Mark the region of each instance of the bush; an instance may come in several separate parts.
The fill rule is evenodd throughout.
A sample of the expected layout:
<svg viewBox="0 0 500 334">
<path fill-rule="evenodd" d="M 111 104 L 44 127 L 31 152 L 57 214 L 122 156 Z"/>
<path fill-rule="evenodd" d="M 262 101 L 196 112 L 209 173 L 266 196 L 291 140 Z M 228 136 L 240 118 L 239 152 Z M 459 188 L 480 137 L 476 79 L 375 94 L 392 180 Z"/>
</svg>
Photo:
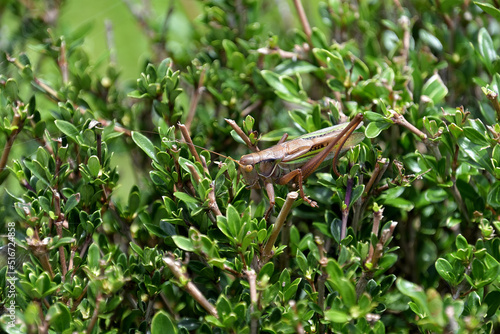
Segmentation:
<svg viewBox="0 0 500 334">
<path fill-rule="evenodd" d="M 304 12 L 300 2 L 230 1 L 201 1 L 193 8 L 186 2 L 171 3 L 161 10 L 126 2 L 147 38 L 151 54 L 135 83 L 122 78 L 112 37 L 108 38 L 109 58 L 90 55 L 84 40 L 91 30 L 57 22 L 61 3 L 6 1 L 0 9 L 3 26 L 0 101 L 2 115 L 0 172 L 2 256 L 0 260 L 0 323 L 7 333 L 87 332 L 218 333 L 381 333 L 389 332 L 490 333 L 499 328 L 500 218 L 500 130 L 499 77 L 500 11 L 488 2 L 450 1 L 311 1 Z M 235 158 L 262 147 L 271 147 L 287 132 L 291 138 L 348 121 L 362 112 L 364 140 L 346 145 L 347 151 L 332 168 L 318 169 L 303 183 L 306 195 L 320 207 L 312 207 L 296 192 L 298 177 L 288 186 L 273 184 L 277 203 L 266 220 L 270 193 L 247 188 Z M 255 166 L 283 173 L 296 169 L 281 158 Z M 113 36 L 113 24 L 107 24 L 107 36 Z M 278 181 L 259 176 L 260 182 Z M 150 19 L 161 15 L 163 23 Z"/>
</svg>

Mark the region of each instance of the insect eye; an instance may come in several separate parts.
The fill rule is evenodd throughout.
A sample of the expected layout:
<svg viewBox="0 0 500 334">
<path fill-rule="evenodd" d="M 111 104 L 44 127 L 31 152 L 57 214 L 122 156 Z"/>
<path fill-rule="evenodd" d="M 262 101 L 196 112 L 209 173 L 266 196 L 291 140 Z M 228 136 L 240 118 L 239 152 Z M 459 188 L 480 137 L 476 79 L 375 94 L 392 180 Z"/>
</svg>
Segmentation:
<svg viewBox="0 0 500 334">
<path fill-rule="evenodd" d="M 253 170 L 253 166 L 251 165 L 245 165 L 244 167 L 244 171 L 248 173 L 252 172 Z"/>
</svg>

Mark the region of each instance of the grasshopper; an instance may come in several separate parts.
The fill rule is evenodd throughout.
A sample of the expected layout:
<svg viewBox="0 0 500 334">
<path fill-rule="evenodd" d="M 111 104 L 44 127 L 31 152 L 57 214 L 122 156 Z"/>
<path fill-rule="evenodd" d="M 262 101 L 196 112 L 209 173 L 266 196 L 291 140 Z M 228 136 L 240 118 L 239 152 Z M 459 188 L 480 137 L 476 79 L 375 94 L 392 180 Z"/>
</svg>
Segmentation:
<svg viewBox="0 0 500 334">
<path fill-rule="evenodd" d="M 249 188 L 256 189 L 265 188 L 271 205 L 266 212 L 265 217 L 267 219 L 275 204 L 275 197 L 273 184 L 285 185 L 291 182 L 299 189 L 300 195 L 311 207 L 318 207 L 317 203 L 305 196 L 303 188 L 303 181 L 317 169 L 327 165 L 331 159 L 335 175 L 340 176 L 336 168 L 336 164 L 340 154 L 350 148 L 360 143 L 364 138 L 364 133 L 353 133 L 362 123 L 363 116 L 360 112 L 348 123 L 344 123 L 303 135 L 291 140 L 286 141 L 288 134 L 284 135 L 276 145 L 264 150 L 241 156 L 238 164 L 243 177 Z M 233 127 L 238 126 L 233 122 L 228 121 Z"/>
</svg>

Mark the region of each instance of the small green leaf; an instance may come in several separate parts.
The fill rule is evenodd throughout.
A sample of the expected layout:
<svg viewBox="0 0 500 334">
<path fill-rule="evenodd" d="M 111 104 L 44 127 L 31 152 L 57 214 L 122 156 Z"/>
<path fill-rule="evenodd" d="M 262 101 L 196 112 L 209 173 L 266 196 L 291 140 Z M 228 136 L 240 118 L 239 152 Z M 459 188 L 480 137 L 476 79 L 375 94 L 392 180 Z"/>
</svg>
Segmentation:
<svg viewBox="0 0 500 334">
<path fill-rule="evenodd" d="M 440 102 L 448 93 L 448 89 L 438 74 L 434 74 L 424 85 L 422 89 L 422 94 L 427 96 L 436 104 Z"/>
<path fill-rule="evenodd" d="M 484 133 L 482 133 L 475 129 L 471 127 L 464 127 L 463 129 L 465 137 L 466 137 L 473 143 L 482 147 L 487 147 L 489 146 L 489 142 L 487 138 Z"/>
<path fill-rule="evenodd" d="M 480 1 L 474 1 L 474 4 L 481 8 L 482 10 L 492 16 L 499 22 L 500 22 L 500 10 L 492 5 L 493 4 L 478 2 Z"/>
<path fill-rule="evenodd" d="M 5 83 L 4 90 L 5 94 L 11 101 L 15 101 L 19 99 L 18 95 L 19 93 L 19 89 L 17 83 L 15 79 L 9 78 Z"/>
<path fill-rule="evenodd" d="M 439 39 L 425 29 L 420 29 L 419 32 L 419 38 L 426 44 L 433 49 L 439 52 L 443 50 L 443 46 Z"/>
<path fill-rule="evenodd" d="M 160 311 L 156 313 L 152 320 L 151 327 L 151 333 L 154 334 L 158 334 L 167 333 L 178 334 L 177 327 L 172 321 L 169 316 L 165 311 L 161 310 Z"/>
<path fill-rule="evenodd" d="M 496 208 L 500 208 L 500 181 L 497 181 L 491 188 L 488 194 L 487 199 L 487 203 L 493 207 Z"/>
<path fill-rule="evenodd" d="M 493 62 L 497 59 L 497 54 L 494 47 L 493 42 L 487 30 L 484 27 L 479 30 L 478 37 L 478 41 L 479 51 L 483 57 L 483 61 L 487 68 L 491 71 Z"/>
<path fill-rule="evenodd" d="M 72 319 L 71 314 L 68 308 L 64 303 L 57 302 L 51 306 L 47 312 L 46 318 L 48 319 L 51 329 L 57 332 L 61 333 L 67 329 L 68 329 L 68 325 L 72 323 Z"/>
<path fill-rule="evenodd" d="M 55 124 L 58 128 L 63 133 L 74 141 L 77 142 L 77 137 L 79 133 L 78 129 L 71 123 L 63 120 L 55 120 Z"/>
<path fill-rule="evenodd" d="M 435 267 L 439 275 L 446 281 L 451 285 L 455 285 L 456 283 L 455 277 L 453 273 L 453 268 L 449 262 L 445 259 L 444 258 L 440 258 L 435 262 Z"/>
<path fill-rule="evenodd" d="M 132 138 L 135 143 L 153 160 L 157 162 L 157 160 L 155 152 L 155 148 L 152 142 L 145 136 L 138 132 L 133 131 L 132 134 Z"/>
<path fill-rule="evenodd" d="M 174 193 L 174 196 L 180 200 L 186 203 L 190 203 L 199 204 L 200 202 L 195 198 L 183 192 L 179 192 L 179 191 Z"/>
<path fill-rule="evenodd" d="M 94 270 L 98 270 L 99 268 L 100 254 L 98 244 L 97 246 L 94 242 L 89 248 L 88 253 L 88 265 L 90 269 Z"/>
<path fill-rule="evenodd" d="M 91 174 L 94 178 L 98 177 L 100 170 L 100 164 L 99 160 L 97 156 L 93 155 L 88 160 L 87 165 L 89 169 Z"/>
<path fill-rule="evenodd" d="M 262 76 L 269 85 L 278 92 L 288 95 L 290 93 L 287 88 L 282 82 L 281 77 L 277 74 L 271 71 L 265 70 L 261 71 Z"/>
<path fill-rule="evenodd" d="M 177 247 L 185 251 L 192 252 L 196 251 L 193 243 L 191 239 L 181 236 L 177 235 L 173 235 L 172 238 Z"/>
<path fill-rule="evenodd" d="M 274 69 L 279 75 L 294 75 L 298 73 L 309 73 L 314 71 L 318 69 L 318 67 L 308 62 L 300 60 L 298 61 L 288 60 L 290 61 L 285 61 L 283 62 Z"/>
<path fill-rule="evenodd" d="M 489 292 L 484 299 L 484 304 L 488 305 L 488 309 L 486 317 L 491 317 L 495 314 L 498 309 L 500 305 L 500 291 L 495 290 L 490 292 Z"/>
<path fill-rule="evenodd" d="M 345 311 L 333 309 L 328 309 L 330 310 L 325 311 L 325 317 L 326 319 L 335 323 L 347 323 L 350 319 L 350 317 Z"/>
<path fill-rule="evenodd" d="M 370 121 L 371 122 L 386 122 L 386 118 L 384 115 L 377 113 L 369 111 L 366 111 L 363 115 L 365 119 Z"/>
<path fill-rule="evenodd" d="M 370 139 L 373 138 L 377 137 L 382 131 L 389 128 L 392 124 L 388 122 L 384 121 L 385 122 L 374 121 L 376 122 L 370 122 L 366 128 L 365 131 L 365 136 Z"/>
<path fill-rule="evenodd" d="M 80 194 L 78 193 L 70 196 L 67 200 L 64 207 L 64 213 L 66 214 L 79 204 L 80 198 Z"/>
</svg>

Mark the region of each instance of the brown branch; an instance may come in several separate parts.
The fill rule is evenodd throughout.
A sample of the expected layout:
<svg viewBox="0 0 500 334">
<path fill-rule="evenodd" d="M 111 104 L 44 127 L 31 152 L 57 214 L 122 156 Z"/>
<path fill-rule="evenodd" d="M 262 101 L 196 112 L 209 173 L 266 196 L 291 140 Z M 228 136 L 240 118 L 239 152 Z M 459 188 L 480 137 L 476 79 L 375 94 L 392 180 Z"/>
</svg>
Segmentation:
<svg viewBox="0 0 500 334">
<path fill-rule="evenodd" d="M 255 270 L 251 269 L 246 271 L 246 275 L 249 283 L 250 293 L 250 302 L 251 300 L 250 308 L 251 322 L 250 326 L 251 334 L 257 334 L 258 332 L 258 327 L 259 319 L 254 315 L 257 308 L 258 299 L 257 296 L 256 279 L 256 275 Z"/>
<path fill-rule="evenodd" d="M 236 123 L 234 120 L 229 119 L 225 119 L 225 120 L 233 129 L 240 137 L 245 143 L 249 149 L 253 151 L 254 152 L 258 152 L 259 150 L 257 146 L 253 144 L 252 143 L 248 137 L 243 131 Z"/>
<path fill-rule="evenodd" d="M 173 274 L 179 281 L 180 286 L 188 292 L 207 312 L 218 319 L 219 317 L 216 310 L 215 306 L 211 304 L 195 285 L 191 282 L 185 273 L 183 273 L 182 269 L 179 264 L 175 260 L 172 254 L 168 253 L 163 259 Z"/>
<path fill-rule="evenodd" d="M 218 206 L 216 201 L 215 188 L 215 181 L 212 181 L 211 185 L 210 186 L 210 190 L 207 196 L 209 200 L 209 204 L 208 206 L 211 211 L 217 216 L 222 216 L 222 214 Z"/>
<path fill-rule="evenodd" d="M 313 48 L 312 37 L 312 31 L 306 15 L 304 9 L 302 5 L 301 0 L 293 0 L 294 4 L 296 8 L 299 18 L 300 21 L 304 31 L 307 37 L 309 45 L 310 45 L 311 49 Z"/>
<path fill-rule="evenodd" d="M 87 328 L 87 333 L 92 333 L 92 331 L 97 322 L 99 314 L 99 307 L 102 300 L 102 293 L 100 289 L 98 288 L 94 310 L 91 320 Z"/>
<path fill-rule="evenodd" d="M 68 65 L 66 55 L 66 46 L 65 39 L 61 41 L 60 51 L 60 55 L 58 59 L 58 64 L 60 68 L 62 76 L 63 82 L 66 85 L 69 81 Z"/>
<path fill-rule="evenodd" d="M 277 47 L 273 48 L 266 47 L 260 48 L 256 51 L 259 53 L 265 55 L 271 55 L 275 54 L 279 55 L 280 58 L 285 59 L 299 60 L 306 59 L 305 55 L 303 54 L 305 51 L 309 51 L 310 47 L 310 46 L 306 44 L 304 44 L 308 46 L 305 48 L 300 48 L 300 46 L 296 46 L 301 50 L 297 50 L 300 52 L 292 52 L 283 50 Z"/>
<path fill-rule="evenodd" d="M 295 200 L 299 197 L 297 191 L 288 193 L 284 204 L 274 224 L 273 229 L 269 238 L 264 247 L 262 253 L 260 266 L 266 264 L 272 256 L 272 250 L 275 242 L 281 230 L 282 226 L 283 226 Z"/>
<path fill-rule="evenodd" d="M 242 118 L 246 116 L 256 109 L 261 106 L 263 101 L 260 99 L 259 99 L 241 111 L 240 115 Z"/>
<path fill-rule="evenodd" d="M 204 83 L 205 74 L 206 70 L 206 67 L 203 67 L 201 71 L 198 83 L 196 88 L 194 91 L 193 97 L 185 124 L 185 126 L 189 129 L 191 128 L 191 124 L 194 118 L 196 111 L 201 95 L 205 88 L 203 85 Z"/>
<path fill-rule="evenodd" d="M 105 20 L 106 38 L 107 45 L 109 52 L 110 65 L 115 65 L 117 64 L 117 60 L 116 49 L 114 39 L 114 33 L 113 28 L 112 21 L 108 19 Z"/>
<path fill-rule="evenodd" d="M 442 156 L 438 148 L 437 149 L 437 144 L 429 140 L 427 135 L 405 119 L 404 116 L 392 110 L 392 115 L 391 120 L 395 123 L 400 125 L 406 128 L 419 137 L 426 146 L 433 154 L 438 161 L 441 160 Z"/>
<path fill-rule="evenodd" d="M 189 132 L 187 128 L 184 124 L 178 123 L 178 126 L 184 139 L 184 140 L 188 145 L 188 147 L 191 153 L 195 158 L 202 166 L 207 166 L 202 161 L 196 150 L 191 138 Z M 206 173 L 208 173 L 208 169 L 204 168 Z"/>
</svg>

